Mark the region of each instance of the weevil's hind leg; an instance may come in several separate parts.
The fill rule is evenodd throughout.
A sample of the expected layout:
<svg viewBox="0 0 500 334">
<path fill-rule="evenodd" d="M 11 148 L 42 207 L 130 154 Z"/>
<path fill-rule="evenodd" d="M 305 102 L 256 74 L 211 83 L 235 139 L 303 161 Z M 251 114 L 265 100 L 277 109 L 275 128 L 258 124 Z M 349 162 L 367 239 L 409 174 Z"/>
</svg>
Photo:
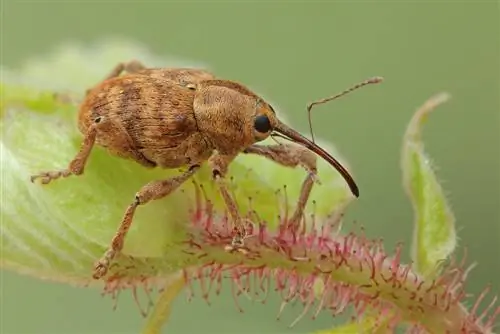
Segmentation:
<svg viewBox="0 0 500 334">
<path fill-rule="evenodd" d="M 139 61 L 137 60 L 133 60 L 128 62 L 123 62 L 116 65 L 105 78 L 104 80 L 109 79 L 116 77 L 120 75 L 124 72 L 129 73 L 134 73 L 146 69 L 146 66 Z"/>
<path fill-rule="evenodd" d="M 152 181 L 141 188 L 136 194 L 134 200 L 127 208 L 120 224 L 114 236 L 111 241 L 110 246 L 101 258 L 96 262 L 93 277 L 96 279 L 103 277 L 107 272 L 112 261 L 123 248 L 125 238 L 133 221 L 133 218 L 137 207 L 145 204 L 151 201 L 160 199 L 169 195 L 187 180 L 199 169 L 199 165 L 193 165 L 189 170 L 178 176 L 165 180 Z"/>
<path fill-rule="evenodd" d="M 67 177 L 71 175 L 82 175 L 89 156 L 95 143 L 98 127 L 103 123 L 104 117 L 97 117 L 89 127 L 84 137 L 79 151 L 71 161 L 66 169 L 59 170 L 45 171 L 31 176 L 31 183 L 40 178 L 42 184 L 47 184 L 54 180 Z"/>
<path fill-rule="evenodd" d="M 235 234 L 231 244 L 231 249 L 236 249 L 241 248 L 244 244 L 244 239 L 246 235 L 245 228 L 237 207 L 236 201 L 230 193 L 226 181 L 225 177 L 229 165 L 235 157 L 234 155 L 223 155 L 216 152 L 209 158 L 208 163 L 223 199 L 225 203 L 230 217 L 233 223 Z"/>
<path fill-rule="evenodd" d="M 120 76 L 123 72 L 130 73 L 135 73 L 147 68 L 141 62 L 137 60 L 131 60 L 133 61 L 119 63 L 102 79 L 105 80 Z M 62 103 L 75 104 L 75 105 L 79 103 L 78 98 L 73 96 L 69 93 L 55 93 L 54 98 L 58 101 Z M 88 89 L 84 92 L 86 97 L 94 87 Z"/>
<path fill-rule="evenodd" d="M 308 150 L 300 146 L 291 144 L 269 145 L 268 146 L 260 145 L 253 145 L 244 150 L 244 153 L 260 155 L 273 161 L 281 165 L 294 168 L 300 165 L 302 167 L 308 172 L 308 174 L 302 184 L 300 195 L 294 212 L 288 222 L 288 226 L 295 229 L 299 228 L 303 216 L 304 210 L 310 195 L 313 186 L 316 180 L 317 174 L 316 156 Z"/>
<path fill-rule="evenodd" d="M 139 61 L 137 60 L 133 60 L 131 61 L 118 63 L 102 80 L 106 80 L 120 76 L 123 72 L 130 73 L 135 73 L 140 71 L 146 69 L 146 66 Z M 90 88 L 86 90 L 85 95 L 88 95 L 92 88 Z"/>
</svg>

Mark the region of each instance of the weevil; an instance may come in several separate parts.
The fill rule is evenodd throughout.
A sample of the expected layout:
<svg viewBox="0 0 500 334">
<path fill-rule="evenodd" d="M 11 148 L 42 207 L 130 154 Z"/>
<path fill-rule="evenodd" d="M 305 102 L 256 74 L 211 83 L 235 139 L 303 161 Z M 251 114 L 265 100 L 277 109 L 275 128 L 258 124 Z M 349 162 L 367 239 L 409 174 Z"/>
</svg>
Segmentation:
<svg viewBox="0 0 500 334">
<path fill-rule="evenodd" d="M 316 153 L 333 166 L 343 176 L 354 195 L 359 196 L 358 186 L 347 170 L 333 157 L 323 149 L 279 120 L 272 106 L 245 86 L 235 81 L 219 79 L 205 70 L 187 68 L 149 69 L 139 62 L 119 63 L 104 80 L 87 91 L 78 113 L 78 127 L 83 136 L 80 150 L 65 169 L 42 172 L 31 177 L 32 182 L 39 178 L 44 185 L 54 180 L 72 175 L 82 175 L 93 147 L 97 144 L 120 157 L 130 159 L 147 168 L 185 168 L 179 175 L 168 179 L 153 181 L 141 187 L 125 211 L 123 218 L 105 253 L 95 264 L 93 276 L 96 280 L 105 276 L 113 260 L 122 249 L 136 209 L 148 202 L 166 197 L 194 175 L 203 163 L 207 163 L 226 206 L 235 231 L 230 249 L 242 249 L 246 235 L 244 223 L 238 212 L 236 203 L 228 188 L 225 176 L 232 161 L 241 153 L 258 155 L 271 160 L 283 166 L 294 168 L 300 166 L 307 171 L 295 210 L 289 221 L 289 226 L 294 229 L 299 225 L 317 174 Z M 361 86 L 381 81 L 377 78 L 367 80 L 333 97 L 313 102 L 308 109 L 309 113 L 313 105 L 331 100 Z M 257 144 L 273 135 L 288 139 L 291 143 L 271 145 Z"/>
</svg>

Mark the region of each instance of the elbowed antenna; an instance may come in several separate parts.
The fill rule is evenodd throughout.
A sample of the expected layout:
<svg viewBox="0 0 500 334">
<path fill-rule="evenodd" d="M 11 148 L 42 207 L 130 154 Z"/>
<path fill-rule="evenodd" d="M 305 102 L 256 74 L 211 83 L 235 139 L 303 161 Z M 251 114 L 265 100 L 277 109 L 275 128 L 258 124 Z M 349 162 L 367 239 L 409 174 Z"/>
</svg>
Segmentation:
<svg viewBox="0 0 500 334">
<path fill-rule="evenodd" d="M 376 76 L 378 77 L 373 77 L 365 80 L 356 84 L 345 90 L 339 93 L 332 96 L 315 101 L 311 103 L 307 106 L 308 117 L 308 121 L 311 135 L 312 142 L 315 143 L 314 136 L 312 126 L 311 111 L 314 106 L 326 103 L 333 100 L 337 99 L 354 91 L 364 86 L 371 84 L 375 84 L 379 83 L 383 81 L 382 77 Z"/>
<path fill-rule="evenodd" d="M 313 142 L 306 138 L 296 131 L 292 129 L 283 123 L 278 120 L 278 124 L 275 125 L 274 130 L 285 138 L 293 142 L 301 144 L 313 152 L 317 154 L 326 161 L 330 164 L 340 173 L 347 183 L 352 193 L 357 197 L 359 197 L 359 189 L 354 180 L 347 170 L 333 157 L 323 149 Z"/>
</svg>

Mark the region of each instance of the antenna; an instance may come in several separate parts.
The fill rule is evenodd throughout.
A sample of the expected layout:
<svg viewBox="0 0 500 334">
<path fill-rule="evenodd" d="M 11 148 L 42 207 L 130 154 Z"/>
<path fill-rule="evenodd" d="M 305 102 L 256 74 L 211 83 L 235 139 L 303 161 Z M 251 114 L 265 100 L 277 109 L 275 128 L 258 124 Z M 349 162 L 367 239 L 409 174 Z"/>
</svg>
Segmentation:
<svg viewBox="0 0 500 334">
<path fill-rule="evenodd" d="M 335 95 L 315 101 L 311 103 L 307 106 L 309 126 L 310 128 L 312 142 L 314 143 L 314 136 L 312 127 L 311 112 L 312 108 L 316 105 L 323 104 L 341 97 L 366 85 L 379 83 L 383 81 L 383 77 L 373 77 L 358 83 L 347 89 Z"/>
</svg>

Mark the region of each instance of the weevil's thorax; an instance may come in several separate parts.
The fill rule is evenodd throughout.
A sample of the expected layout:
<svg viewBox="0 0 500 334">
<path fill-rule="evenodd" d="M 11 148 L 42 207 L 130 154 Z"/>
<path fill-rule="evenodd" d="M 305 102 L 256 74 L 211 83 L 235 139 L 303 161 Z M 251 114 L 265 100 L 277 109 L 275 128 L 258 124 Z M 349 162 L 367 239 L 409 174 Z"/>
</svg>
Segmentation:
<svg viewBox="0 0 500 334">
<path fill-rule="evenodd" d="M 237 154 L 249 146 L 268 137 L 271 130 L 263 132 L 255 131 L 256 117 L 262 115 L 267 115 L 271 127 L 274 122 L 275 117 L 271 107 L 258 96 L 247 88 L 240 84 L 232 81 L 224 80 L 208 80 L 200 83 L 196 91 L 193 107 L 198 127 L 200 131 L 216 150 L 224 154 Z"/>
</svg>

